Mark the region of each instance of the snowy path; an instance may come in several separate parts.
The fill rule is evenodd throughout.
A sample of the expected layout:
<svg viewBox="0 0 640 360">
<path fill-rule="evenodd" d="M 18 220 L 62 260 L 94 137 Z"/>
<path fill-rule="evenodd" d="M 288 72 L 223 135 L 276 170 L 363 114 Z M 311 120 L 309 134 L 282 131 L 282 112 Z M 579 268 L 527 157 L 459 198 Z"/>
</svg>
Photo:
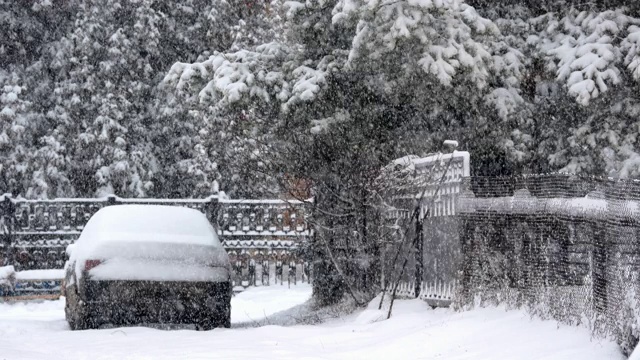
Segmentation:
<svg viewBox="0 0 640 360">
<path fill-rule="evenodd" d="M 615 344 L 605 341 L 591 341 L 587 330 L 562 326 L 558 328 L 556 323 L 531 320 L 524 312 L 487 309 L 458 313 L 443 309 L 433 311 L 419 300 L 398 301 L 391 321 L 371 322 L 381 314 L 376 310 L 365 310 L 342 319 L 330 321 L 322 325 L 285 327 L 277 326 L 250 327 L 242 326 L 252 321 L 267 322 L 264 317 L 304 302 L 311 294 L 310 286 L 304 285 L 291 288 L 276 286 L 252 289 L 233 298 L 232 317 L 234 328 L 200 332 L 189 330 L 168 331 L 142 327 L 92 330 L 76 332 L 70 332 L 64 318 L 63 301 L 9 305 L 0 303 L 0 359 L 243 359 L 368 359 L 517 360 L 607 360 L 623 360 Z"/>
</svg>

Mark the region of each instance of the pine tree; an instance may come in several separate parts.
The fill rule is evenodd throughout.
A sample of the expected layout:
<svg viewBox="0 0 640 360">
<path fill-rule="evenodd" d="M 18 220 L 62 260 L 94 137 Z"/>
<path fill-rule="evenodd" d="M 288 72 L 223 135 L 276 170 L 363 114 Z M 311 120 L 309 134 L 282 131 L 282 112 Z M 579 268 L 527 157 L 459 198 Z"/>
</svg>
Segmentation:
<svg viewBox="0 0 640 360">
<path fill-rule="evenodd" d="M 2 168 L 0 182 L 5 191 L 17 194 L 23 194 L 28 183 L 31 158 L 30 147 L 33 143 L 33 120 L 38 115 L 31 112 L 31 104 L 24 99 L 27 88 L 23 85 L 17 67 L 10 72 L 0 72 L 0 161 Z"/>
</svg>

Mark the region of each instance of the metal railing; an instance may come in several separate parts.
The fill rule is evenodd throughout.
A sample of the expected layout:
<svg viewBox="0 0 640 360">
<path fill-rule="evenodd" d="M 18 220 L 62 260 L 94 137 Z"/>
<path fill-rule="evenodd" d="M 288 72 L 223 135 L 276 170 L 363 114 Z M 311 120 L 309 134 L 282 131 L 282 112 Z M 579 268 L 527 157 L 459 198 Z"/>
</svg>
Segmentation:
<svg viewBox="0 0 640 360">
<path fill-rule="evenodd" d="M 294 200 L 246 200 L 230 199 L 222 193 L 202 199 L 129 199 L 112 196 L 94 199 L 80 198 L 65 198 L 45 200 L 14 198 L 7 194 L 0 196 L 0 266 L 12 265 L 17 272 L 29 277 L 29 271 L 48 269 L 62 269 L 66 260 L 66 247 L 78 238 L 84 226 L 93 214 L 103 207 L 127 204 L 148 204 L 183 206 L 202 211 L 215 226 L 234 267 L 234 284 L 238 286 L 259 285 L 288 282 L 310 281 L 311 273 L 305 253 L 306 244 L 313 231 L 307 224 L 306 202 Z M 55 292 L 60 285 L 57 279 L 31 279 L 22 281 L 18 279 L 16 289 L 22 292 Z"/>
</svg>

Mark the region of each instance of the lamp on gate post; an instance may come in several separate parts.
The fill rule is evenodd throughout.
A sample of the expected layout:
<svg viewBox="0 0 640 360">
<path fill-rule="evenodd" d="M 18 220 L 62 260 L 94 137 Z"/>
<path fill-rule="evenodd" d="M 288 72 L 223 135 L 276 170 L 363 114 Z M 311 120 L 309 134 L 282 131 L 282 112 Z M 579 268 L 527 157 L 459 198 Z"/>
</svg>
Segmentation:
<svg viewBox="0 0 640 360">
<path fill-rule="evenodd" d="M 458 146 L 458 142 L 454 140 L 444 140 L 443 145 L 444 149 L 451 152 L 451 156 L 446 166 L 443 170 L 442 176 L 437 185 L 436 191 L 435 191 L 423 216 L 421 211 L 419 216 L 416 217 L 415 239 L 416 247 L 416 252 L 415 261 L 416 265 L 415 270 L 415 281 L 414 287 L 415 298 L 419 297 L 422 286 L 424 274 L 424 240 L 423 236 L 424 224 L 424 219 L 429 215 L 431 207 L 434 205 L 434 200 L 438 195 L 438 193 L 453 160 L 455 155 L 455 152 Z M 422 207 L 422 203 L 417 205 Z"/>
</svg>

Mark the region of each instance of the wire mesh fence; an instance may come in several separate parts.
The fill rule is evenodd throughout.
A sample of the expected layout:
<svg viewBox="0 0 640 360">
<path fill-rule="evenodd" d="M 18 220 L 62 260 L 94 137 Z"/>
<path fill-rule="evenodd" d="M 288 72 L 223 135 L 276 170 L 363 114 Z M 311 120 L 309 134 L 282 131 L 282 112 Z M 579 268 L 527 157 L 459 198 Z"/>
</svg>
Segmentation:
<svg viewBox="0 0 640 360">
<path fill-rule="evenodd" d="M 456 300 L 460 306 L 471 306 L 480 303 L 504 303 L 516 307 L 526 307 L 535 315 L 569 324 L 584 324 L 600 336 L 613 336 L 624 349 L 630 350 L 638 343 L 640 319 L 640 294 L 638 283 L 640 272 L 640 181 L 575 177 L 567 175 L 536 175 L 515 177 L 473 177 L 465 179 L 458 207 L 462 256 L 459 293 Z"/>
</svg>

